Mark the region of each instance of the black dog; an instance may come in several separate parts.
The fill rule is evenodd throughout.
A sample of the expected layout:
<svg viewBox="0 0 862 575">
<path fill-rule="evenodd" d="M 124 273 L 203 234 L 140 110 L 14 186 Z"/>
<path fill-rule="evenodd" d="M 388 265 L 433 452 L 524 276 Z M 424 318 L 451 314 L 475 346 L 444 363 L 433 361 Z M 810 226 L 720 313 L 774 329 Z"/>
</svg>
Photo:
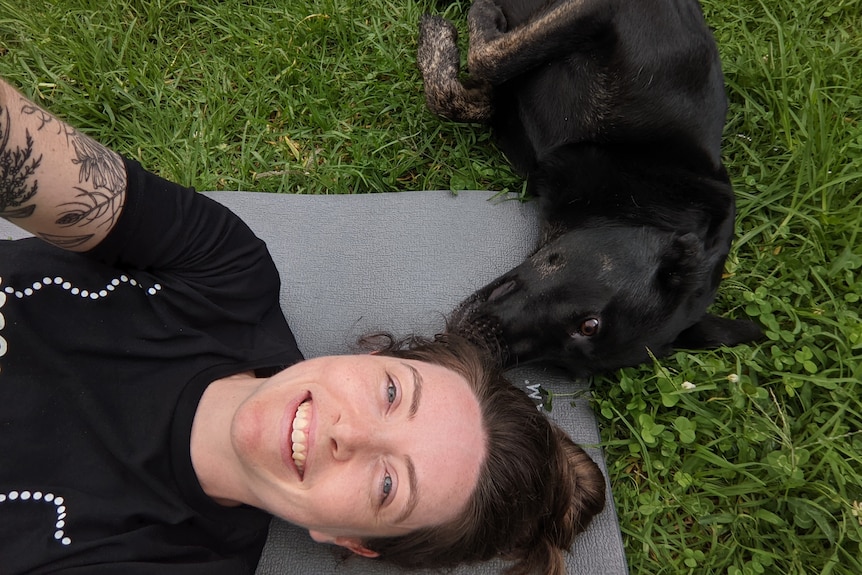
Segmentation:
<svg viewBox="0 0 862 575">
<path fill-rule="evenodd" d="M 720 318 L 706 313 L 716 294 L 733 233 L 735 212 L 734 195 L 720 157 L 720 142 L 727 108 L 717 48 L 697 0 L 474 0 L 469 13 L 468 79 L 459 81 L 460 58 L 455 27 L 444 19 L 425 15 L 421 21 L 418 58 L 430 110 L 457 121 L 489 123 L 497 143 L 519 173 L 527 177 L 528 192 L 539 199 L 546 230 L 539 250 L 521 265 L 470 296 L 450 318 L 451 328 L 502 350 L 507 365 L 548 360 L 581 375 L 635 365 L 679 347 L 693 349 L 735 344 L 760 338 L 761 331 L 753 322 Z"/>
</svg>

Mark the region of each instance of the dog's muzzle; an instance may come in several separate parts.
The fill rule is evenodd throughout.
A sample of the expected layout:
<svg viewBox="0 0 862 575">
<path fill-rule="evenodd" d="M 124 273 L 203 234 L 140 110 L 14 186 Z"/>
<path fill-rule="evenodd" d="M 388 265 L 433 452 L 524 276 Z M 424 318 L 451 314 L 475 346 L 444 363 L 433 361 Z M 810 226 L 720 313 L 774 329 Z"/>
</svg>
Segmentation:
<svg viewBox="0 0 862 575">
<path fill-rule="evenodd" d="M 461 303 L 452 313 L 449 317 L 447 331 L 465 338 L 480 347 L 501 365 L 505 366 L 509 359 L 509 352 L 500 323 L 497 319 L 483 312 L 482 305 L 486 300 L 485 294 L 481 291 L 475 293 Z"/>
</svg>

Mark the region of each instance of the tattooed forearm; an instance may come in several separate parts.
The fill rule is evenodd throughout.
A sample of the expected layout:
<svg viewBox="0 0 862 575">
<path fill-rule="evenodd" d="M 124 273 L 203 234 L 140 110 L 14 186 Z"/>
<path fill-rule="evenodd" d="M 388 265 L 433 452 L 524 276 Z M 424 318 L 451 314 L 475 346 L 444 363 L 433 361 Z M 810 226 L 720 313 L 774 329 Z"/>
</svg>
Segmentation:
<svg viewBox="0 0 862 575">
<path fill-rule="evenodd" d="M 90 182 L 96 190 L 104 189 L 108 194 L 115 195 L 125 190 L 125 169 L 117 155 L 88 137 L 80 134 L 75 134 L 71 139 L 77 157 L 71 161 L 80 168 L 79 183 Z"/>
<path fill-rule="evenodd" d="M 40 123 L 36 130 L 40 131 L 48 125 L 56 123 L 58 127 L 58 134 L 65 132 L 68 140 L 69 133 L 74 131 L 73 129 L 56 120 L 52 115 L 34 105 L 26 104 L 22 106 L 21 112 L 26 115 L 35 116 L 39 119 Z"/>
<path fill-rule="evenodd" d="M 118 217 L 122 207 L 122 201 L 123 196 L 115 193 L 97 191 L 92 192 L 76 187 L 79 194 L 74 201 L 61 204 L 61 212 L 55 223 L 60 227 L 67 227 L 87 225 L 103 226 L 109 225 Z"/>
<path fill-rule="evenodd" d="M 46 241 L 68 250 L 83 251 L 91 249 L 104 239 L 117 222 L 125 201 L 126 183 L 125 166 L 121 157 L 27 99 L 0 78 L 0 217 L 15 219 L 15 223 Z"/>
<path fill-rule="evenodd" d="M 29 217 L 35 209 L 35 205 L 23 206 L 35 196 L 38 190 L 38 182 L 31 178 L 41 163 L 43 156 L 33 157 L 33 140 L 28 130 L 26 134 L 25 148 L 14 146 L 13 150 L 9 145 L 10 131 L 10 115 L 7 107 L 0 107 L 0 216 L 8 219 Z"/>
<path fill-rule="evenodd" d="M 57 135 L 64 135 L 67 144 L 74 150 L 75 157 L 70 161 L 79 168 L 78 184 L 90 183 L 94 191 L 89 191 L 79 187 L 74 188 L 79 192 L 76 201 L 60 204 L 61 213 L 56 222 L 60 227 L 91 224 L 99 226 L 113 224 L 122 207 L 121 197 L 125 187 L 125 173 L 123 164 L 116 155 L 87 136 L 55 118 L 47 112 L 33 105 L 25 104 L 22 108 L 22 114 L 33 116 L 39 120 L 38 132 L 51 125 L 57 125 Z M 57 243 L 58 236 L 42 236 L 52 243 Z"/>
<path fill-rule="evenodd" d="M 124 178 L 123 166 L 116 161 L 116 155 L 87 136 L 80 133 L 75 129 L 60 121 L 50 114 L 34 105 L 25 104 L 22 108 L 22 114 L 36 117 L 40 121 L 37 131 L 43 130 L 46 126 L 56 124 L 58 135 L 64 135 L 67 143 L 73 147 L 77 158 L 72 160 L 73 164 L 80 166 L 79 183 L 90 181 L 95 189 L 103 188 L 116 193 L 122 189 L 125 183 Z"/>
<path fill-rule="evenodd" d="M 93 187 L 92 191 L 79 187 L 74 188 L 79 192 L 74 201 L 61 204 L 62 213 L 56 222 L 59 226 L 86 225 L 107 226 L 110 230 L 122 210 L 126 183 L 125 167 L 117 155 L 85 135 L 75 134 L 71 139 L 76 156 L 71 162 L 79 167 L 79 183 L 88 183 Z"/>
</svg>

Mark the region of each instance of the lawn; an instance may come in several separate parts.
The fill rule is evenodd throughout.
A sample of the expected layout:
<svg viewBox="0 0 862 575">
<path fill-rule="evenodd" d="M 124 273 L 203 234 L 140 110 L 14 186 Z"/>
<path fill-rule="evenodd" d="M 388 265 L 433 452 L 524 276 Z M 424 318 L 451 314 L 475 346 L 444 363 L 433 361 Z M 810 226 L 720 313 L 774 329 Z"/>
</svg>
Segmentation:
<svg viewBox="0 0 862 575">
<path fill-rule="evenodd" d="M 704 11 L 720 45 L 730 105 L 723 152 L 738 198 L 737 236 L 714 312 L 761 321 L 768 339 L 756 345 L 696 353 L 681 352 L 641 368 L 626 369 L 595 380 L 592 400 L 599 414 L 615 498 L 632 574 L 861 574 L 862 565 L 862 321 L 859 316 L 862 281 L 862 0 L 703 0 Z M 414 54 L 417 23 L 421 12 L 432 11 L 463 22 L 468 2 L 305 0 L 167 0 L 94 2 L 90 0 L 0 0 L 0 74 L 77 127 L 166 177 L 204 189 L 236 189 L 315 194 L 430 189 L 494 189 L 520 193 L 523 187 L 481 127 L 448 123 L 426 112 Z M 565 398 L 556 397 L 553 409 L 567 409 Z"/>
</svg>

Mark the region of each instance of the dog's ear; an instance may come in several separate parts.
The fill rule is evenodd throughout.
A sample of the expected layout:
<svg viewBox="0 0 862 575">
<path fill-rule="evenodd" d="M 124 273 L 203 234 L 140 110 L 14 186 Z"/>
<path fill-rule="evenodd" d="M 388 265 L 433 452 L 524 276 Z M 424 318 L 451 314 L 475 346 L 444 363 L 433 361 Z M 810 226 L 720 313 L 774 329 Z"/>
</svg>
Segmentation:
<svg viewBox="0 0 862 575">
<path fill-rule="evenodd" d="M 723 346 L 729 346 L 756 341 L 763 337 L 763 333 L 759 325 L 749 320 L 738 320 L 719 317 L 711 314 L 705 314 L 699 321 L 679 334 L 673 344 L 673 348 L 690 349 L 708 349 Z"/>
<path fill-rule="evenodd" d="M 658 272 L 658 278 L 667 287 L 673 290 L 701 281 L 696 272 L 703 266 L 704 252 L 702 240 L 694 233 L 688 233 L 675 237 L 670 247 L 663 256 Z"/>
</svg>

